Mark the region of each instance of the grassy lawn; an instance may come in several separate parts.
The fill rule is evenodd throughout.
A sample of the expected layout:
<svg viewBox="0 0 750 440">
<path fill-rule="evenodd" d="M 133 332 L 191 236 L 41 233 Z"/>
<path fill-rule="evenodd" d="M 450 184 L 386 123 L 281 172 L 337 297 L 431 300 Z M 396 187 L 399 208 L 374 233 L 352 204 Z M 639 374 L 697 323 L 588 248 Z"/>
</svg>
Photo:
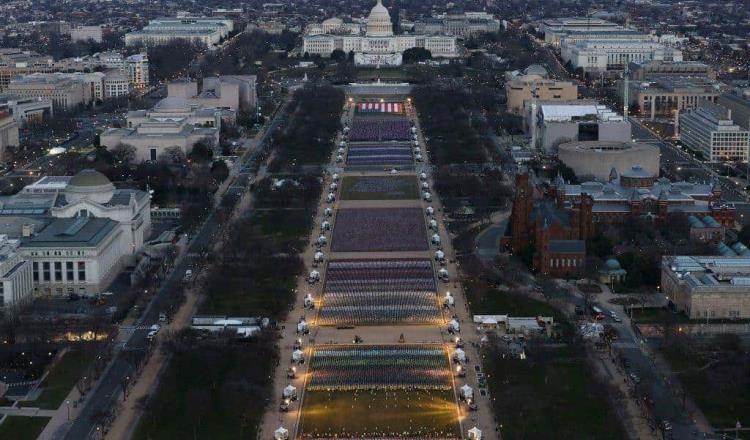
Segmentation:
<svg viewBox="0 0 750 440">
<path fill-rule="evenodd" d="M 18 402 L 20 406 L 31 407 L 38 407 L 42 409 L 57 409 L 63 402 L 65 398 L 73 388 L 92 359 L 93 351 L 79 350 L 70 350 L 65 353 L 60 361 L 54 366 L 41 385 L 42 391 L 38 398 L 33 401 Z"/>
<path fill-rule="evenodd" d="M 632 321 L 636 323 L 658 323 L 662 324 L 667 323 L 688 323 L 689 319 L 685 314 L 681 313 L 676 314 L 670 311 L 663 309 L 652 308 L 640 309 L 636 306 L 632 310 Z"/>
<path fill-rule="evenodd" d="M 341 200 L 386 200 L 419 199 L 419 187 L 416 176 L 347 176 L 342 179 L 342 184 Z"/>
<path fill-rule="evenodd" d="M 25 440 L 34 440 L 39 436 L 46 426 L 50 419 L 49 417 L 35 417 L 13 416 L 8 416 L 0 426 L 0 439 Z"/>
<path fill-rule="evenodd" d="M 750 354 L 722 355 L 719 361 L 710 359 L 708 353 L 676 348 L 663 348 L 661 352 L 691 396 L 709 420 L 711 424 L 717 428 L 733 428 L 738 420 L 745 426 L 750 426 L 750 395 L 747 391 L 750 386 Z"/>
<path fill-rule="evenodd" d="M 213 290 L 201 306 L 200 310 L 202 314 L 211 314 L 241 316 L 267 316 L 269 308 L 276 310 L 286 306 L 296 284 L 295 275 L 291 273 L 287 278 L 265 277 L 256 278 L 249 280 L 243 276 L 234 276 L 230 273 L 224 273 L 224 288 Z"/>
<path fill-rule="evenodd" d="M 291 210 L 272 209 L 274 210 L 254 211 L 249 221 L 260 226 L 263 233 L 281 240 L 301 240 L 307 236 L 309 232 L 308 226 L 310 221 L 310 213 L 304 209 Z"/>
<path fill-rule="evenodd" d="M 256 429 L 269 399 L 271 384 L 268 379 L 276 359 L 273 339 L 262 337 L 247 343 L 204 343 L 185 339 L 175 352 L 171 361 L 151 399 L 133 437 L 137 440 L 156 439 L 221 439 L 244 440 L 257 438 Z"/>
<path fill-rule="evenodd" d="M 562 317 L 558 311 L 548 304 L 523 295 L 510 292 L 504 292 L 499 290 L 480 281 L 475 281 L 467 280 L 463 282 L 464 289 L 467 293 L 472 313 L 477 314 L 507 314 L 514 317 L 545 316 L 553 316 L 557 321 L 561 321 Z"/>
<path fill-rule="evenodd" d="M 379 69 L 361 69 L 357 71 L 357 78 L 360 80 L 374 80 L 379 78 L 384 81 L 404 81 L 408 78 L 403 70 L 395 68 L 391 69 L 385 68 Z"/>
<path fill-rule="evenodd" d="M 340 436 L 357 438 L 390 436 L 395 437 L 443 437 L 456 438 L 460 437 L 456 405 L 453 391 L 423 390 L 403 390 L 395 391 L 373 390 L 362 390 L 357 392 L 341 391 L 309 391 L 305 393 L 301 426 L 302 435 L 315 438 Z"/>
<path fill-rule="evenodd" d="M 497 421 L 502 426 L 501 433 L 505 440 L 528 439 L 624 439 L 625 435 L 621 431 L 620 425 L 606 400 L 605 391 L 592 381 L 584 364 L 585 360 L 582 353 L 568 347 L 556 348 L 537 347 L 534 352 L 529 352 L 526 360 L 502 357 L 499 352 L 489 351 L 485 356 L 484 362 Z"/>
</svg>

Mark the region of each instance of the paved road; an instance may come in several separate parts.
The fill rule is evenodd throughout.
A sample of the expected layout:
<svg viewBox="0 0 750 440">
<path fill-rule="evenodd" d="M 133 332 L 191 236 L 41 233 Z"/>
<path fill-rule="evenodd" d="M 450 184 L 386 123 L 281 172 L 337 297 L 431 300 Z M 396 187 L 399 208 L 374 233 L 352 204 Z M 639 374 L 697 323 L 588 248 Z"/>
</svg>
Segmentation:
<svg viewBox="0 0 750 440">
<path fill-rule="evenodd" d="M 78 417 L 72 424 L 63 438 L 71 440 L 78 440 L 90 438 L 95 435 L 97 427 L 96 416 L 99 412 L 111 409 L 121 395 L 123 381 L 134 374 L 133 364 L 122 354 L 127 351 L 134 351 L 142 356 L 146 354 L 148 330 L 135 330 L 115 354 L 99 383 L 89 395 Z M 169 292 L 181 282 L 185 272 L 193 264 L 193 257 L 209 250 L 214 242 L 219 225 L 218 217 L 214 208 L 191 240 L 184 258 L 179 261 L 170 275 L 164 282 L 158 293 L 154 297 L 146 310 L 136 324 L 138 326 L 149 326 L 158 322 L 158 315 L 170 301 Z M 287 101 L 270 122 L 255 151 L 243 164 L 237 164 L 245 169 L 266 148 L 271 135 L 282 120 L 287 108 Z M 231 187 L 222 197 L 229 198 L 232 206 L 237 202 L 239 195 L 250 188 Z"/>
</svg>

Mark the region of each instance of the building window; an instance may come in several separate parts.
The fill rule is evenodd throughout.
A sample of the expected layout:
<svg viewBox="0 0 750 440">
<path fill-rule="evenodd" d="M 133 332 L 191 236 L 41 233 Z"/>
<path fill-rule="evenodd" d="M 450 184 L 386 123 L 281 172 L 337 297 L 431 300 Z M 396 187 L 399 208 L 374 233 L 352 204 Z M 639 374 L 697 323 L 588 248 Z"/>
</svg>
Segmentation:
<svg viewBox="0 0 750 440">
<path fill-rule="evenodd" d="M 38 282 L 39 280 L 39 266 L 38 262 L 34 261 L 32 265 L 33 269 L 33 281 Z"/>
<path fill-rule="evenodd" d="M 67 263 L 66 261 L 66 281 L 70 282 L 74 281 L 74 265 L 72 261 L 68 261 Z"/>
<path fill-rule="evenodd" d="M 151 148 L 150 151 L 150 160 L 155 161 L 157 160 L 157 152 L 156 148 Z"/>
<path fill-rule="evenodd" d="M 85 281 L 86 279 L 86 271 L 85 262 L 79 261 L 78 264 L 78 280 L 81 281 Z"/>
<path fill-rule="evenodd" d="M 48 262 L 44 262 L 42 263 L 43 275 L 43 281 L 48 282 L 50 281 L 50 263 Z"/>
<path fill-rule="evenodd" d="M 58 282 L 63 280 L 62 279 L 62 263 L 58 261 L 54 262 L 54 280 Z"/>
</svg>

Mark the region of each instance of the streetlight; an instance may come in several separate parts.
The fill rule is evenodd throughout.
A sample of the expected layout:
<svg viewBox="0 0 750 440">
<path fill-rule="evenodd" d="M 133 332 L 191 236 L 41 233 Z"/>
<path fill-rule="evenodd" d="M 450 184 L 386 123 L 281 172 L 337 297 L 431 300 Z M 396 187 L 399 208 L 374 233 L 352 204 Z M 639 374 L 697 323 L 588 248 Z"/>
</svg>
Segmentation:
<svg viewBox="0 0 750 440">
<path fill-rule="evenodd" d="M 67 420 L 70 421 L 70 399 L 66 400 L 67 410 Z"/>
</svg>

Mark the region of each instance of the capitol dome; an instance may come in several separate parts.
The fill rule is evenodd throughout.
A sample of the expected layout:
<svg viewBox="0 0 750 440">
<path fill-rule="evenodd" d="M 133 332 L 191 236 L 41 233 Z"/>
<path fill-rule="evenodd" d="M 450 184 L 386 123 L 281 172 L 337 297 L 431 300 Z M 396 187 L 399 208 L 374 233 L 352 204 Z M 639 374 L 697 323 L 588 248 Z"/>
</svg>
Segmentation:
<svg viewBox="0 0 750 440">
<path fill-rule="evenodd" d="M 369 36 L 391 36 L 393 35 L 391 18 L 388 9 L 382 4 L 382 0 L 377 0 L 376 5 L 372 8 L 368 17 L 366 35 Z"/>
<path fill-rule="evenodd" d="M 110 201 L 114 193 L 115 187 L 105 175 L 93 169 L 84 169 L 71 178 L 64 191 L 65 196 L 67 203 L 74 203 L 80 200 L 87 199 L 99 203 L 105 203 Z"/>
</svg>

